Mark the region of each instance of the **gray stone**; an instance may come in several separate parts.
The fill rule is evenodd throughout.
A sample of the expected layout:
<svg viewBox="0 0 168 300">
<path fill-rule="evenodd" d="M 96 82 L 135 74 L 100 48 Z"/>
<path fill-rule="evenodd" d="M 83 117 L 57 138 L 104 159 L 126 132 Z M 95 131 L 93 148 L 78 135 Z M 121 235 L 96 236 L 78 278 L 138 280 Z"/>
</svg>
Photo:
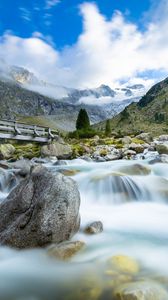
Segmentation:
<svg viewBox="0 0 168 300">
<path fill-rule="evenodd" d="M 72 154 L 72 150 L 70 146 L 69 145 L 64 143 L 65 142 L 59 143 L 61 142 L 54 142 L 54 143 L 42 146 L 41 151 L 42 158 L 43 157 L 57 157 L 59 159 L 63 159 L 70 158 Z"/>
<path fill-rule="evenodd" d="M 80 201 L 80 197 L 77 185 L 71 178 L 66 177 L 59 173 L 53 173 L 49 171 L 44 167 L 39 165 L 33 168 L 30 175 L 20 182 L 20 184 L 15 188 L 12 191 L 0 206 L 0 244 L 21 248 L 41 247 L 51 243 L 58 243 L 69 239 L 78 231 L 80 223 L 79 211 Z"/>
<path fill-rule="evenodd" d="M 97 156 L 93 159 L 97 162 L 105 162 L 106 161 L 103 157 L 99 156 Z"/>
<path fill-rule="evenodd" d="M 87 162 L 92 162 L 92 160 L 90 156 L 84 155 L 79 158 Z"/>
<path fill-rule="evenodd" d="M 121 141 L 122 143 L 127 145 L 132 143 L 132 139 L 128 136 L 125 136 L 125 137 L 121 139 Z"/>
<path fill-rule="evenodd" d="M 112 161 L 117 160 L 122 158 L 122 156 L 119 152 L 118 154 L 108 154 L 105 156 L 105 160 L 108 161 Z"/>
<path fill-rule="evenodd" d="M 153 139 L 150 133 L 142 133 L 138 135 L 137 134 L 136 138 L 143 141 L 147 143 L 149 143 L 153 141 Z"/>
<path fill-rule="evenodd" d="M 132 156 L 136 155 L 136 151 L 132 150 L 126 150 L 123 152 L 124 156 Z"/>
<path fill-rule="evenodd" d="M 168 141 L 168 135 L 163 135 L 159 136 L 158 140 L 162 142 Z"/>
<path fill-rule="evenodd" d="M 39 164 L 45 164 L 49 162 L 50 162 L 50 160 L 46 158 L 35 158 L 37 157 L 33 158 L 31 161 L 34 163 Z"/>
<path fill-rule="evenodd" d="M 142 153 L 144 151 L 144 147 L 140 144 L 132 143 L 129 145 L 129 149 L 135 151 L 137 153 Z"/>
<path fill-rule="evenodd" d="M 12 168 L 18 170 L 14 173 L 18 173 L 17 174 L 24 177 L 28 175 L 29 174 L 32 167 L 36 165 L 35 164 L 34 162 L 27 159 L 21 159 L 17 161 L 9 164 L 10 168 Z"/>
<path fill-rule="evenodd" d="M 59 166 L 67 165 L 67 162 L 64 160 L 59 160 L 53 163 L 55 164 L 52 165 Z"/>
<path fill-rule="evenodd" d="M 164 154 L 160 155 L 161 162 L 164 163 L 168 163 L 168 154 Z"/>
<path fill-rule="evenodd" d="M 97 234 L 102 232 L 103 230 L 103 225 L 101 221 L 96 221 L 90 224 L 85 228 L 84 232 L 88 234 Z"/>
<path fill-rule="evenodd" d="M 168 154 L 161 154 L 163 155 L 159 155 L 150 161 L 149 164 L 162 163 L 168 163 Z"/>
</svg>

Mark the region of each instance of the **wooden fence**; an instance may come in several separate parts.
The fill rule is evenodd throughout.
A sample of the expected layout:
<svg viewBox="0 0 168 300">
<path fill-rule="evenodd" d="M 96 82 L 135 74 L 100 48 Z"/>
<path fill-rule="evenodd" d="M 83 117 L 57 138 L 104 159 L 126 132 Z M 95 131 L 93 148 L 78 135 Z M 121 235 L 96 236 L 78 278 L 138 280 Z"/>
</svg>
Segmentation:
<svg viewBox="0 0 168 300">
<path fill-rule="evenodd" d="M 33 125 L 30 125 L 23 123 L 15 121 L 4 120 L 0 120 L 0 139 L 10 139 L 28 141 L 32 141 L 36 142 L 45 143 L 57 138 L 59 133 L 55 131 L 53 133 L 49 127 L 45 127 Z"/>
</svg>

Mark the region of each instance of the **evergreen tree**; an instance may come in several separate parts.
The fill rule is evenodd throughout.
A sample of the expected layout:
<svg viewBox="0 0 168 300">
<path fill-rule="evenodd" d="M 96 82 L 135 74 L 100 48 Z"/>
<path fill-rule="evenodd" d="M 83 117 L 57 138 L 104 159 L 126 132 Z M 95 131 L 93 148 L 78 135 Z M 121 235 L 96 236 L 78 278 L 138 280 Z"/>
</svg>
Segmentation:
<svg viewBox="0 0 168 300">
<path fill-rule="evenodd" d="M 88 115 L 86 110 L 84 109 L 80 109 L 77 119 L 76 124 L 76 129 L 78 130 L 85 129 L 89 129 L 90 127 L 90 123 Z"/>
<path fill-rule="evenodd" d="M 106 137 L 107 136 L 111 133 L 111 129 L 110 120 L 108 120 L 106 121 L 105 132 Z"/>
</svg>

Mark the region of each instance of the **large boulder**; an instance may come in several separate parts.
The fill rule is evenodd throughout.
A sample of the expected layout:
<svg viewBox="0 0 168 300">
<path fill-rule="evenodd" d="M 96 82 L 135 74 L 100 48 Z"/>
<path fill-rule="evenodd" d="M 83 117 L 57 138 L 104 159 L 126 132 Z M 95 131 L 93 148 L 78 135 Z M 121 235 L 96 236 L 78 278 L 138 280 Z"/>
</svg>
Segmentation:
<svg viewBox="0 0 168 300">
<path fill-rule="evenodd" d="M 7 245 L 19 248 L 25 248 L 40 247 L 52 243 L 58 243 L 69 239 L 78 231 L 80 222 L 79 211 L 80 201 L 80 197 L 76 183 L 70 178 L 66 177 L 59 173 L 53 174 L 44 167 L 40 166 L 36 166 L 32 170 L 29 176 L 26 177 L 10 194 L 3 202 L 0 206 L 0 243 L 3 245 Z"/>
<path fill-rule="evenodd" d="M 57 157 L 59 159 L 63 159 L 70 158 L 72 154 L 72 150 L 70 146 L 62 141 L 58 141 L 47 145 L 42 146 L 41 151 L 42 158 L 43 157 Z"/>
<path fill-rule="evenodd" d="M 11 158 L 13 154 L 14 154 L 16 149 L 15 148 L 13 145 L 9 144 L 1 144 L 0 147 L 0 160 L 7 159 Z"/>
<path fill-rule="evenodd" d="M 168 298 L 168 294 L 166 290 L 160 285 L 155 282 L 149 281 L 138 281 L 140 282 L 127 283 L 120 285 L 122 286 L 117 287 L 114 293 L 114 299 L 119 300 L 167 300 Z"/>
</svg>

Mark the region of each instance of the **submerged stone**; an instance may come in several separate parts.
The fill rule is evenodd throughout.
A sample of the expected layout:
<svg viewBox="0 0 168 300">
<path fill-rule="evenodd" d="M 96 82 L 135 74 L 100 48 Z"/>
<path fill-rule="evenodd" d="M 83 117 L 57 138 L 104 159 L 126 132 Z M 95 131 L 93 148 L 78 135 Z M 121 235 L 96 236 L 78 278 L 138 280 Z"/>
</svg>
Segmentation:
<svg viewBox="0 0 168 300">
<path fill-rule="evenodd" d="M 132 164 L 134 165 L 127 166 L 123 166 L 118 169 L 118 171 L 126 175 L 149 175 L 151 172 L 151 170 L 149 166 L 145 166 L 140 164 Z"/>
<path fill-rule="evenodd" d="M 71 169 L 73 170 L 67 169 L 60 169 L 59 172 L 66 176 L 74 176 L 80 172 L 80 170 Z"/>
<path fill-rule="evenodd" d="M 50 256 L 60 260 L 68 260 L 74 256 L 76 254 L 83 248 L 84 248 L 85 244 L 84 242 L 78 241 L 68 241 L 58 244 L 54 244 L 49 247 L 47 252 L 49 255 Z"/>
<path fill-rule="evenodd" d="M 114 270 L 117 270 L 121 272 L 133 274 L 135 274 L 139 272 L 139 265 L 137 261 L 130 257 L 125 255 L 117 255 L 112 257 L 106 262 L 108 263 L 108 267 L 111 267 L 113 271 Z"/>
<path fill-rule="evenodd" d="M 114 292 L 114 296 L 115 300 L 167 300 L 168 298 L 168 294 L 166 290 L 160 285 L 153 281 L 139 281 L 137 282 L 122 284 L 118 287 L 116 289 Z"/>
</svg>

